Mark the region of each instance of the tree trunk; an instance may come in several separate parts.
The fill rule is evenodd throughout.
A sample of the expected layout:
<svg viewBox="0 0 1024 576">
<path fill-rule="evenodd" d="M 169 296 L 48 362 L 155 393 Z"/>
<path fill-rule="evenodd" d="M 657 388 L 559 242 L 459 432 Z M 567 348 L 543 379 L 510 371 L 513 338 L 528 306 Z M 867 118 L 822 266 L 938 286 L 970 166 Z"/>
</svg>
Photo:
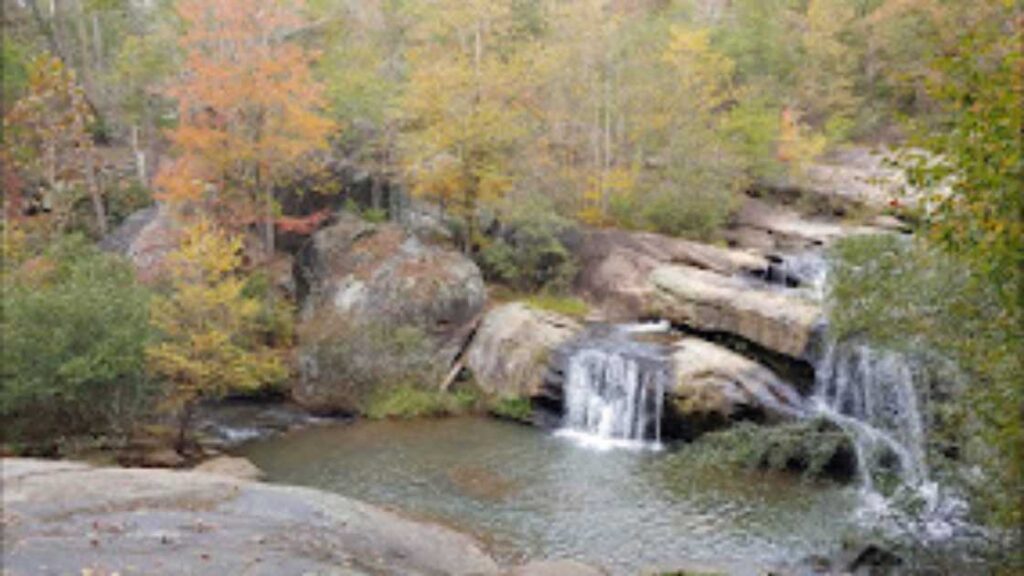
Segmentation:
<svg viewBox="0 0 1024 576">
<path fill-rule="evenodd" d="M 92 202 L 99 232 L 102 238 L 107 235 L 107 219 L 103 199 L 103 195 L 98 177 L 94 154 L 90 152 L 87 156 L 86 163 L 86 172 L 87 184 Z"/>
<path fill-rule="evenodd" d="M 189 432 L 194 408 L 194 400 L 190 400 L 184 404 L 179 415 L 179 423 L 177 439 L 176 438 L 175 448 L 179 454 L 184 454 L 187 448 Z"/>
<path fill-rule="evenodd" d="M 146 154 L 140 144 L 140 128 L 137 123 L 131 126 L 131 144 L 135 161 L 136 175 L 139 182 L 142 186 L 147 186 L 147 180 Z"/>
<path fill-rule="evenodd" d="M 268 264 L 273 257 L 275 252 L 274 208 L 273 192 L 270 190 L 265 191 L 265 207 L 264 240 L 267 260 Z"/>
</svg>

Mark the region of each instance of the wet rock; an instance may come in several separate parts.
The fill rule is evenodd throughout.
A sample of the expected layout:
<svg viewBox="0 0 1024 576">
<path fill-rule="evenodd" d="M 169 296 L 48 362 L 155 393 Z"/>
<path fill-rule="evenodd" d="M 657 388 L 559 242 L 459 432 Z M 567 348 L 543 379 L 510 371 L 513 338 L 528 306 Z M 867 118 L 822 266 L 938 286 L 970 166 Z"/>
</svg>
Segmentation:
<svg viewBox="0 0 1024 576">
<path fill-rule="evenodd" d="M 228 398 L 203 403 L 198 408 L 195 417 L 195 428 L 201 444 L 207 447 L 219 449 L 228 449 L 249 441 L 267 438 L 287 431 L 312 425 L 323 420 L 314 417 L 296 404 L 274 399 Z"/>
<path fill-rule="evenodd" d="M 870 226 L 848 224 L 832 218 L 804 216 L 795 209 L 754 198 L 748 198 L 734 217 L 733 225 L 723 233 L 731 245 L 764 253 L 778 251 L 803 251 L 823 248 L 844 237 L 851 235 L 885 233 L 886 229 Z"/>
<path fill-rule="evenodd" d="M 822 314 L 818 305 L 799 295 L 777 290 L 756 287 L 741 278 L 724 276 L 689 266 L 671 265 L 655 269 L 649 276 L 654 289 L 645 302 L 646 316 L 664 318 L 678 325 L 683 325 L 702 332 L 727 333 L 741 337 L 774 352 L 799 360 L 807 360 L 821 323 Z"/>
<path fill-rule="evenodd" d="M 3 567 L 12 574 L 77 574 L 86 566 L 103 573 L 192 574 L 245 574 L 264 575 L 294 574 L 495 575 L 500 570 L 475 539 L 437 525 L 414 521 L 358 501 L 305 488 L 267 485 L 202 473 L 94 468 L 58 462 L 5 459 L 3 463 Z"/>
<path fill-rule="evenodd" d="M 488 312 L 481 323 L 467 353 L 467 364 L 478 386 L 488 394 L 506 398 L 538 396 L 541 392 L 551 352 L 580 331 L 582 327 L 572 319 L 551 312 L 536 310 L 522 303 L 512 303 L 499 306 Z"/>
<path fill-rule="evenodd" d="M 696 338 L 685 338 L 671 346 L 670 356 L 675 381 L 668 392 L 669 405 L 665 435 L 691 439 L 705 432 L 726 426 L 737 420 L 747 419 L 763 422 L 778 422 L 790 420 L 801 413 L 803 400 L 792 388 L 769 369 L 747 358 L 716 345 Z"/>
<path fill-rule="evenodd" d="M 266 475 L 258 467 L 246 458 L 225 456 L 219 456 L 203 462 L 192 469 L 196 472 L 226 476 L 243 480 L 260 480 Z"/>
</svg>

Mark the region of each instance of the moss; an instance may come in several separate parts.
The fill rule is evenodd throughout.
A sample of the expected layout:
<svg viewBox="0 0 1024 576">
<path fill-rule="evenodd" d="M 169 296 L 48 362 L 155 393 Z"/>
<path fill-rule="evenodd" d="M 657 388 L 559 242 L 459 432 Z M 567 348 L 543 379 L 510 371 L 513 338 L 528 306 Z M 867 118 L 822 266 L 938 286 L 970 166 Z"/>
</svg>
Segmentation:
<svg viewBox="0 0 1024 576">
<path fill-rule="evenodd" d="M 557 313 L 570 317 L 580 319 L 586 316 L 589 311 L 588 305 L 582 300 L 578 298 L 570 296 L 561 296 L 543 293 L 530 296 L 525 299 L 526 304 L 536 309 Z"/>
<path fill-rule="evenodd" d="M 445 416 L 463 414 L 472 410 L 477 402 L 477 394 L 466 390 L 451 392 L 443 392 L 436 390 L 429 390 L 407 385 L 402 385 L 381 390 L 372 397 L 365 411 L 366 416 L 372 419 L 385 419 L 389 418 L 402 419 Z"/>
<path fill-rule="evenodd" d="M 521 422 L 530 422 L 533 411 L 531 403 L 528 398 L 518 397 L 503 397 L 491 402 L 489 408 L 489 412 L 496 417 Z"/>
</svg>

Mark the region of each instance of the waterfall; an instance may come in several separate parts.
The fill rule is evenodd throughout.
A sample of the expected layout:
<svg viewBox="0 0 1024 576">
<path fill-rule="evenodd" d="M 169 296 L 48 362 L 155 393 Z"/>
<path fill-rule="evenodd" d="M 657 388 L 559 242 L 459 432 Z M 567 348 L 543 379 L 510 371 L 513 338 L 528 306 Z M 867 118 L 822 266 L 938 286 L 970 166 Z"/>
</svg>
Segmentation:
<svg viewBox="0 0 1024 576">
<path fill-rule="evenodd" d="M 867 491 L 875 491 L 875 476 L 884 471 L 895 474 L 902 485 L 917 486 L 928 480 L 928 470 L 925 453 L 926 429 L 914 384 L 916 372 L 914 363 L 906 355 L 891 351 L 875 349 L 861 343 L 844 343 L 827 347 L 815 370 L 816 386 L 813 403 L 819 413 L 844 429 L 850 436 L 858 456 L 862 484 Z"/>
<path fill-rule="evenodd" d="M 563 429 L 561 433 L 600 447 L 624 445 L 660 447 L 663 400 L 671 371 L 660 346 L 628 340 L 628 335 L 634 329 L 616 329 L 608 336 L 579 343 L 567 359 L 564 404 Z"/>
</svg>

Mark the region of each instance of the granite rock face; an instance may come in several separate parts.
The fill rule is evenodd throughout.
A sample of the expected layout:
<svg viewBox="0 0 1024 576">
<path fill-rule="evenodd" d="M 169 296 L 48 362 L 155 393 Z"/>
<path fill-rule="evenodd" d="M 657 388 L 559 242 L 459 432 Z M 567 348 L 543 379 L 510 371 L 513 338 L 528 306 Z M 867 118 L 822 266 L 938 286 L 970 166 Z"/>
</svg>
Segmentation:
<svg viewBox="0 0 1024 576">
<path fill-rule="evenodd" d="M 364 503 L 311 489 L 267 485 L 227 477 L 193 472 L 98 468 L 76 463 L 4 458 L 3 463 L 3 567 L 10 576 L 94 573 L 171 575 L 190 574 L 246 574 L 274 576 L 285 574 L 407 575 L 498 575 L 499 568 L 474 539 L 438 525 L 414 521 Z"/>
<path fill-rule="evenodd" d="M 476 264 L 459 252 L 426 243 L 396 224 L 373 224 L 343 213 L 335 224 L 315 233 L 295 261 L 296 289 L 301 300 L 299 362 L 301 375 L 293 389 L 293 397 L 302 406 L 320 413 L 350 413 L 358 411 L 359 398 L 368 392 L 354 389 L 352 378 L 329 366 L 328 359 L 355 354 L 357 360 L 379 362 L 382 368 L 416 364 L 414 371 L 433 374 L 445 372 L 467 342 L 481 314 L 486 297 L 484 281 Z M 415 333 L 416 346 L 408 345 L 402 334 Z M 371 373 L 363 380 L 374 380 L 372 366 L 363 372 Z M 382 381 L 389 372 L 381 370 Z M 374 387 L 374 381 L 360 387 Z M 421 367 L 423 357 L 429 365 Z"/>
<path fill-rule="evenodd" d="M 583 327 L 572 319 L 553 313 L 534 309 L 522 303 L 511 303 L 493 308 L 484 318 L 467 353 L 467 365 L 473 374 L 476 383 L 485 393 L 501 397 L 534 397 L 540 394 L 547 368 L 549 357 L 553 350 L 579 332 Z"/>
</svg>

